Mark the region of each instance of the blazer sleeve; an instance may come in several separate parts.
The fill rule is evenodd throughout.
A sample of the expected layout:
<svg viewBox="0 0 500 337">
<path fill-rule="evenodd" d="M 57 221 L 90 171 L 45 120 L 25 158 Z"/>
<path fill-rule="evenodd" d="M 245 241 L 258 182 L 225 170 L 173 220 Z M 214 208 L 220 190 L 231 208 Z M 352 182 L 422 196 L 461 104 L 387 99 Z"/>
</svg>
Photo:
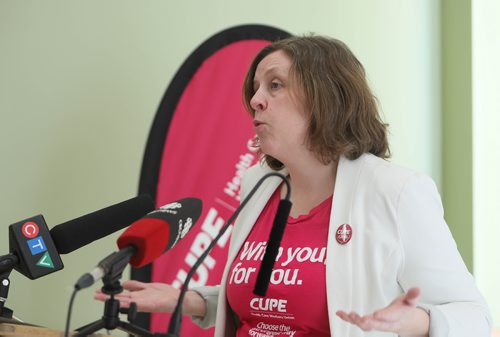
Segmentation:
<svg viewBox="0 0 500 337">
<path fill-rule="evenodd" d="M 399 276 L 399 283 L 405 291 L 412 286 L 421 288 L 420 306 L 430 314 L 430 337 L 443 337 L 447 336 L 460 337 L 488 337 L 491 333 L 492 320 L 487 304 L 477 288 L 473 277 L 466 268 L 449 229 L 444 219 L 443 209 L 440 197 L 434 182 L 427 176 L 415 173 L 403 186 L 396 207 L 397 220 L 400 233 L 403 261 Z"/>
<path fill-rule="evenodd" d="M 218 299 L 219 295 L 219 290 L 220 286 L 204 286 L 191 289 L 196 292 L 205 300 L 206 306 L 206 313 L 204 317 L 196 316 L 191 316 L 191 319 L 195 324 L 204 329 L 209 328 L 215 325 Z"/>
</svg>

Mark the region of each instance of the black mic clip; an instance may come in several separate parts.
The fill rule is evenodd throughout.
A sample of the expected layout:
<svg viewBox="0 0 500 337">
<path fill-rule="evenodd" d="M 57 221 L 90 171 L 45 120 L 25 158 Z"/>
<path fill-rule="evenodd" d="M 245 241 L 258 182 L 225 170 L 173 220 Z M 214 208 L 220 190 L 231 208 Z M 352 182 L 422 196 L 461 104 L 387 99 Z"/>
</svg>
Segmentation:
<svg viewBox="0 0 500 337">
<path fill-rule="evenodd" d="M 13 254 L 7 254 L 9 255 L 0 256 L 0 317 L 11 319 L 13 315 L 13 311 L 5 306 L 8 296 L 10 284 L 9 276 L 11 272 L 14 267 L 18 262 L 18 258 Z"/>
<path fill-rule="evenodd" d="M 111 295 L 117 294 L 122 292 L 123 290 L 119 281 L 121 278 L 124 270 L 128 264 L 131 257 L 136 253 L 136 247 L 130 246 L 125 248 L 111 254 L 100 262 L 98 266 L 102 268 L 105 272 L 104 276 L 102 277 L 103 283 L 102 292 Z"/>
<path fill-rule="evenodd" d="M 121 292 L 121 288 L 116 288 L 116 283 L 119 283 L 125 268 L 128 264 L 132 256 L 136 253 L 137 249 L 131 245 L 109 255 L 98 263 L 97 267 L 93 271 L 84 274 L 80 277 L 75 285 L 75 290 L 80 290 L 88 287 L 94 284 L 97 280 L 103 279 L 104 285 L 102 289 L 104 293 L 111 295 L 116 294 Z"/>
</svg>

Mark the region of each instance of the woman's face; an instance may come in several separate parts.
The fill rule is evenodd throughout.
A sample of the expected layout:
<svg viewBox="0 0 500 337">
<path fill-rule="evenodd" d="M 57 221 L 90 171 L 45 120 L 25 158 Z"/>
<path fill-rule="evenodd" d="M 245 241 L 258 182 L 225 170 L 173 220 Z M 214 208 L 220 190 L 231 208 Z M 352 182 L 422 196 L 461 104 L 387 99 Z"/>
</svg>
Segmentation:
<svg viewBox="0 0 500 337">
<path fill-rule="evenodd" d="M 291 59 L 282 51 L 275 51 L 264 58 L 257 66 L 254 78 L 254 94 L 250 101 L 250 105 L 254 111 L 254 129 L 260 141 L 260 148 L 263 153 L 271 156 L 286 164 L 286 158 L 292 156 L 298 150 L 305 148 L 305 142 L 308 125 L 308 118 L 295 86 L 293 91 L 290 75 Z"/>
</svg>

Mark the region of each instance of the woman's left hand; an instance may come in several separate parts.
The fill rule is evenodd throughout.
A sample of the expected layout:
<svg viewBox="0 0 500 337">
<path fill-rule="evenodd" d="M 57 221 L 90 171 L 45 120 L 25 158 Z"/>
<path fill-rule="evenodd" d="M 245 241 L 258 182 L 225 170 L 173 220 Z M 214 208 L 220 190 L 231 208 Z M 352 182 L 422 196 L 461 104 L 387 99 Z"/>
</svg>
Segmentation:
<svg viewBox="0 0 500 337">
<path fill-rule="evenodd" d="M 416 307 L 420 293 L 419 288 L 410 288 L 407 293 L 400 296 L 390 303 L 387 307 L 379 309 L 370 314 L 362 316 L 354 311 L 349 313 L 342 311 L 337 311 L 336 315 L 344 320 L 353 324 L 365 331 L 369 331 L 373 330 L 397 333 L 400 336 L 428 336 L 430 319 L 428 314 L 423 310 Z"/>
</svg>

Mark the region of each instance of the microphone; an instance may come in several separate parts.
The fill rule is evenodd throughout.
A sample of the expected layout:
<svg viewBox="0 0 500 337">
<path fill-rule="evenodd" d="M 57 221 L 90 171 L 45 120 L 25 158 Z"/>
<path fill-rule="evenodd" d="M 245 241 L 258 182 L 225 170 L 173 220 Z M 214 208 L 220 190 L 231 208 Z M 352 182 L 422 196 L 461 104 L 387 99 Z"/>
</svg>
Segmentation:
<svg viewBox="0 0 500 337">
<path fill-rule="evenodd" d="M 144 194 L 138 196 L 69 221 L 54 227 L 49 231 L 59 254 L 66 254 L 113 233 L 127 227 L 133 222 L 139 219 L 149 212 L 153 211 L 155 208 L 154 202 L 149 195 Z"/>
<path fill-rule="evenodd" d="M 202 209 L 202 203 L 200 199 L 192 198 L 185 198 L 166 205 L 165 205 L 141 218 L 128 227 L 117 240 L 117 244 L 120 250 L 111 254 L 107 257 L 99 262 L 96 268 L 89 272 L 81 276 L 75 285 L 75 289 L 79 290 L 90 286 L 102 278 L 109 273 L 120 275 L 128 262 L 134 267 L 141 267 L 152 262 L 161 255 L 174 247 L 178 241 L 184 237 L 201 215 Z"/>
<path fill-rule="evenodd" d="M 43 215 L 39 215 L 23 220 L 9 226 L 9 255 L 0 256 L 0 272 L 9 271 L 13 268 L 30 279 L 35 279 L 64 268 L 63 263 L 59 255 L 69 253 L 90 243 L 126 227 L 133 222 L 154 209 L 154 203 L 148 195 L 141 195 L 125 201 L 77 218 L 56 226 L 49 231 Z"/>
<path fill-rule="evenodd" d="M 177 303 L 170 320 L 167 335 L 167 337 L 175 337 L 179 336 L 182 317 L 182 305 L 188 285 L 191 279 L 200 265 L 201 265 L 212 249 L 223 235 L 258 189 L 266 179 L 272 176 L 276 176 L 282 179 L 285 183 L 287 187 L 287 191 L 284 199 L 280 201 L 278 209 L 273 225 L 277 224 L 283 229 L 279 229 L 277 234 L 274 234 L 273 239 L 275 241 L 274 236 L 279 237 L 280 241 L 276 245 L 279 247 L 283 233 L 284 228 L 291 206 L 290 198 L 291 190 L 290 184 L 284 175 L 277 172 L 272 172 L 263 176 L 256 184 L 237 208 L 229 219 L 199 258 L 190 269 L 181 288 Z M 273 263 L 270 268 L 272 272 Z M 269 282 L 269 278 L 267 278 L 267 282 Z M 269 240 L 271 242 L 271 236 Z M 276 257 L 275 253 L 274 260 Z M 277 254 L 278 249 L 276 249 Z"/>
<path fill-rule="evenodd" d="M 272 272 L 279 249 L 284 232 L 288 217 L 289 216 L 292 204 L 288 199 L 282 199 L 279 203 L 278 207 L 268 241 L 264 256 L 260 266 L 256 281 L 254 288 L 254 294 L 261 296 L 265 296 L 268 288 Z"/>
</svg>

